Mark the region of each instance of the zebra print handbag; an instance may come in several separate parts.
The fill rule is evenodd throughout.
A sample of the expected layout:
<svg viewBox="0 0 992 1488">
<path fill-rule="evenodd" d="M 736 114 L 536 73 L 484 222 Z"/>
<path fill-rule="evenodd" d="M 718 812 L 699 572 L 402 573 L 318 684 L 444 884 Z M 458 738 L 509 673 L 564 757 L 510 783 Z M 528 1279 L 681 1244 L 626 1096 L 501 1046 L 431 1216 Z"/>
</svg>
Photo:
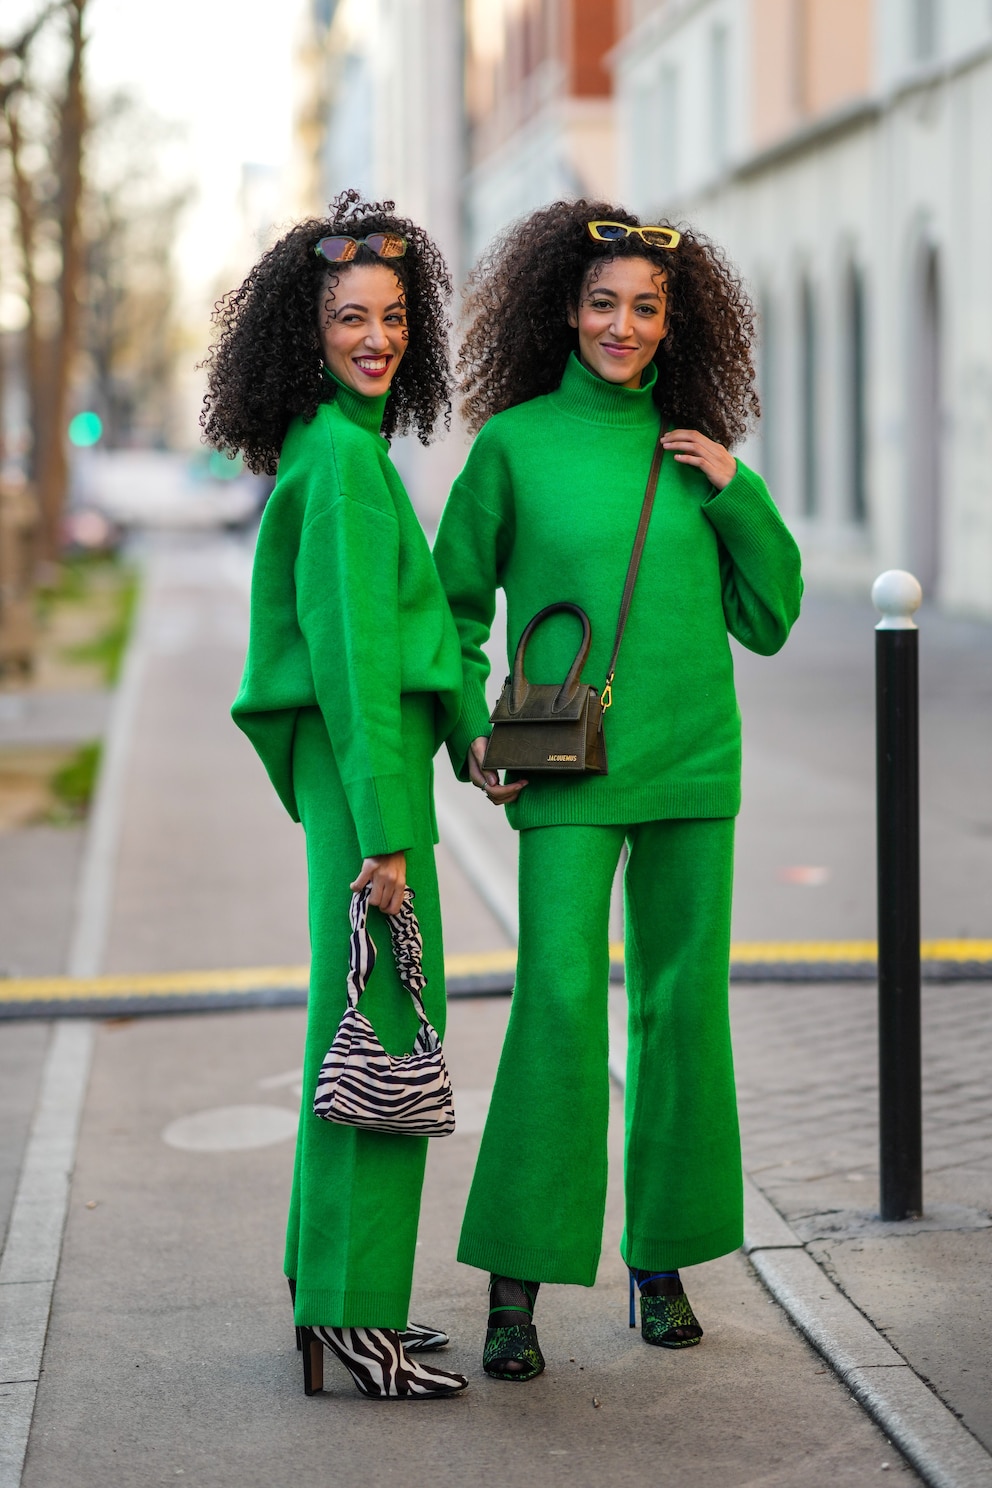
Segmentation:
<svg viewBox="0 0 992 1488">
<path fill-rule="evenodd" d="M 411 996 L 421 1025 L 410 1054 L 401 1056 L 388 1055 L 358 1004 L 374 967 L 377 951 L 366 925 L 371 885 L 351 897 L 350 967 L 347 981 L 348 1005 L 320 1070 L 313 1106 L 314 1114 L 323 1119 L 361 1128 L 399 1134 L 438 1136 L 453 1133 L 455 1121 L 452 1091 L 439 1036 L 426 1017 L 422 995 L 427 980 L 422 971 L 422 938 L 413 906 L 414 892 L 407 886 L 401 911 L 388 919 L 395 962 L 401 984 Z"/>
</svg>

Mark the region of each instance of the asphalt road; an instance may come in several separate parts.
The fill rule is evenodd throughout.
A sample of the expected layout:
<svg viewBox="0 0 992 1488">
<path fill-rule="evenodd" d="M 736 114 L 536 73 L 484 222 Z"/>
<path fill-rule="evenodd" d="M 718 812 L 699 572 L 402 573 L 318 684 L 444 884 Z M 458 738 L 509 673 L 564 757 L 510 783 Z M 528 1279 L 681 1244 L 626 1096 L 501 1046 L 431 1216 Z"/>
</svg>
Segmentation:
<svg viewBox="0 0 992 1488">
<path fill-rule="evenodd" d="M 360 1400 L 342 1374 L 323 1397 L 305 1400 L 279 1261 L 303 1023 L 299 1010 L 101 1022 L 98 1029 L 24 1484 L 49 1488 L 57 1482 L 275 1484 L 360 1478 L 378 1485 L 420 1476 L 443 1483 L 527 1483 L 860 1484 L 876 1473 L 913 1482 L 915 1476 L 764 1291 L 742 1254 L 696 1269 L 685 1278 L 707 1331 L 703 1347 L 676 1355 L 647 1349 L 625 1324 L 625 1282 L 618 1258 L 620 1161 L 615 1150 L 604 1260 L 595 1289 L 547 1288 L 538 1312 L 549 1372 L 526 1388 L 488 1382 L 479 1371 L 484 1279 L 453 1261 L 457 1227 L 506 1016 L 505 999 L 454 1004 L 446 1042 L 459 1096 L 461 1130 L 431 1152 L 416 1289 L 417 1314 L 452 1329 L 451 1363 L 473 1375 L 464 1400 L 387 1409 Z M 299 962 L 307 959 L 302 835 L 279 810 L 261 769 L 225 714 L 241 669 L 250 557 L 240 540 L 213 536 L 170 538 L 155 557 L 131 750 L 120 781 L 122 826 L 106 912 L 103 969 L 123 971 Z M 738 839 L 737 939 L 847 939 L 873 935 L 872 616 L 868 608 L 812 598 L 787 650 L 774 659 L 737 657 L 745 730 L 745 807 Z M 852 1089 L 845 1037 L 869 1038 L 860 1005 L 815 988 L 761 1010 L 760 993 L 736 993 L 746 1146 L 792 1220 L 871 1206 L 870 1075 L 860 1046 Z M 923 615 L 925 933 L 990 935 L 992 808 L 986 775 L 992 737 L 992 631 Z M 843 1234 L 817 1241 L 855 1294 L 859 1274 L 889 1272 L 889 1312 L 879 1325 L 927 1340 L 927 1288 L 955 1247 L 961 1252 L 959 1300 L 982 1286 L 986 1229 L 944 1225 L 945 1257 L 926 1236 L 909 1270 L 888 1265 L 894 1253 Z M 5 1140 L 0 1157 L 0 1199 L 11 1196 L 49 1036 L 35 1024 L 3 1028 Z M 439 855 L 449 952 L 505 946 L 507 931 L 442 845 Z M 985 1361 L 978 1388 L 959 1405 L 982 1431 L 991 1326 L 973 1303 L 970 1325 L 948 1292 L 936 1316 L 953 1322 L 932 1372 L 952 1397 L 955 1338 Z M 987 1003 L 976 993 L 946 1034 L 947 1059 L 974 1044 L 970 1121 L 984 1120 L 976 1030 L 988 1025 Z M 988 1206 L 991 1157 L 976 1149 L 959 1182 L 945 1163 L 942 1202 Z M 514 838 L 479 796 L 463 794 L 492 864 L 512 874 Z M 816 1106 L 821 1085 L 834 1103 L 825 1113 Z"/>
</svg>

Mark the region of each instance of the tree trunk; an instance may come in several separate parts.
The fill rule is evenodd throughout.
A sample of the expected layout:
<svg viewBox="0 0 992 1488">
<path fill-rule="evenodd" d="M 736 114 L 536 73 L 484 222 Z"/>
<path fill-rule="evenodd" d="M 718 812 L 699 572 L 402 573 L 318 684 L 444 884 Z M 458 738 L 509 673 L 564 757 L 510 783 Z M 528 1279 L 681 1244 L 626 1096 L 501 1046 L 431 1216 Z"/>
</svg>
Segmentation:
<svg viewBox="0 0 992 1488">
<path fill-rule="evenodd" d="M 18 225 L 18 233 L 27 317 L 24 332 L 24 359 L 33 443 L 30 472 L 32 479 L 37 478 L 39 450 L 43 441 L 40 436 L 39 419 L 43 417 L 44 397 L 37 280 L 35 269 L 35 245 L 37 222 L 37 208 L 31 182 L 24 173 L 22 161 L 22 140 L 16 104 L 7 111 L 8 141 Z"/>
<path fill-rule="evenodd" d="M 82 188 L 82 159 L 86 120 L 83 83 L 84 21 L 87 0 L 66 0 L 70 52 L 60 116 L 59 161 L 59 224 L 61 267 L 58 286 L 60 317 L 50 356 L 38 359 L 50 363 L 43 373 L 46 406 L 35 435 L 42 435 L 35 455 L 42 524 L 43 556 L 57 561 L 61 545 L 61 529 L 68 484 L 66 430 L 72 367 L 77 348 L 79 325 L 79 287 L 81 276 L 80 207 Z"/>
</svg>

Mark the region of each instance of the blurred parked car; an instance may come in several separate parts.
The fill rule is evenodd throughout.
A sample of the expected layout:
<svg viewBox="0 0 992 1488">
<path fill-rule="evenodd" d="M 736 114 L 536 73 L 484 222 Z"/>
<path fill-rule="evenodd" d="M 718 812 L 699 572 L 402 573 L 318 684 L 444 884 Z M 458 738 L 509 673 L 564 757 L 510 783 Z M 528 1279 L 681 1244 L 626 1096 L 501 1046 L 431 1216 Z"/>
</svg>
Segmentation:
<svg viewBox="0 0 992 1488">
<path fill-rule="evenodd" d="M 272 482 L 246 471 L 240 462 L 206 450 L 193 455 L 157 450 L 106 450 L 95 448 L 75 452 L 72 497 L 67 521 L 69 530 L 88 514 L 97 514 L 122 530 L 151 527 L 240 529 L 250 527 L 257 519 L 272 487 Z M 87 521 L 90 531 L 95 536 L 95 524 Z"/>
</svg>

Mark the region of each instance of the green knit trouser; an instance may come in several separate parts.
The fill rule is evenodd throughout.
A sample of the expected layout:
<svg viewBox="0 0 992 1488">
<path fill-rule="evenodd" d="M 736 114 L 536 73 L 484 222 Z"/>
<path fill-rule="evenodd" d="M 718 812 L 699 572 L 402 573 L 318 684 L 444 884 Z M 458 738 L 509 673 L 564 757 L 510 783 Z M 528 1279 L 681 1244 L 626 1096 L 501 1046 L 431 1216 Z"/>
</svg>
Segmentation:
<svg viewBox="0 0 992 1488">
<path fill-rule="evenodd" d="M 404 1329 L 407 1322 L 428 1138 L 363 1131 L 314 1117 L 312 1105 L 319 1070 L 345 1008 L 349 954 L 351 882 L 358 874 L 363 859 L 323 719 L 316 708 L 300 714 L 294 741 L 294 786 L 307 841 L 310 931 L 312 955 L 301 1112 L 286 1242 L 285 1273 L 296 1282 L 296 1324 Z M 415 695 L 403 698 L 403 732 L 416 839 L 407 852 L 407 875 L 424 941 L 425 1005 L 430 1022 L 442 1033 L 445 1015 L 443 956 L 430 807 L 434 737 L 433 695 Z M 379 955 L 361 1004 L 389 1053 L 409 1053 L 419 1025 L 412 1002 L 395 973 L 387 921 L 373 908 L 367 922 Z"/>
<path fill-rule="evenodd" d="M 533 828 L 520 833 L 520 944 L 511 1015 L 461 1233 L 458 1260 L 497 1274 L 548 1282 L 594 1284 L 601 1249 L 607 1178 L 609 907 L 612 880 L 625 836 L 630 846 L 625 878 L 628 1047 L 625 1124 L 625 1229 L 620 1252 L 629 1266 L 666 1271 L 711 1259 L 739 1247 L 743 1237 L 742 1173 L 728 1011 L 728 980 L 734 820 L 720 819 L 658 821 L 637 826 L 564 826 Z"/>
</svg>

